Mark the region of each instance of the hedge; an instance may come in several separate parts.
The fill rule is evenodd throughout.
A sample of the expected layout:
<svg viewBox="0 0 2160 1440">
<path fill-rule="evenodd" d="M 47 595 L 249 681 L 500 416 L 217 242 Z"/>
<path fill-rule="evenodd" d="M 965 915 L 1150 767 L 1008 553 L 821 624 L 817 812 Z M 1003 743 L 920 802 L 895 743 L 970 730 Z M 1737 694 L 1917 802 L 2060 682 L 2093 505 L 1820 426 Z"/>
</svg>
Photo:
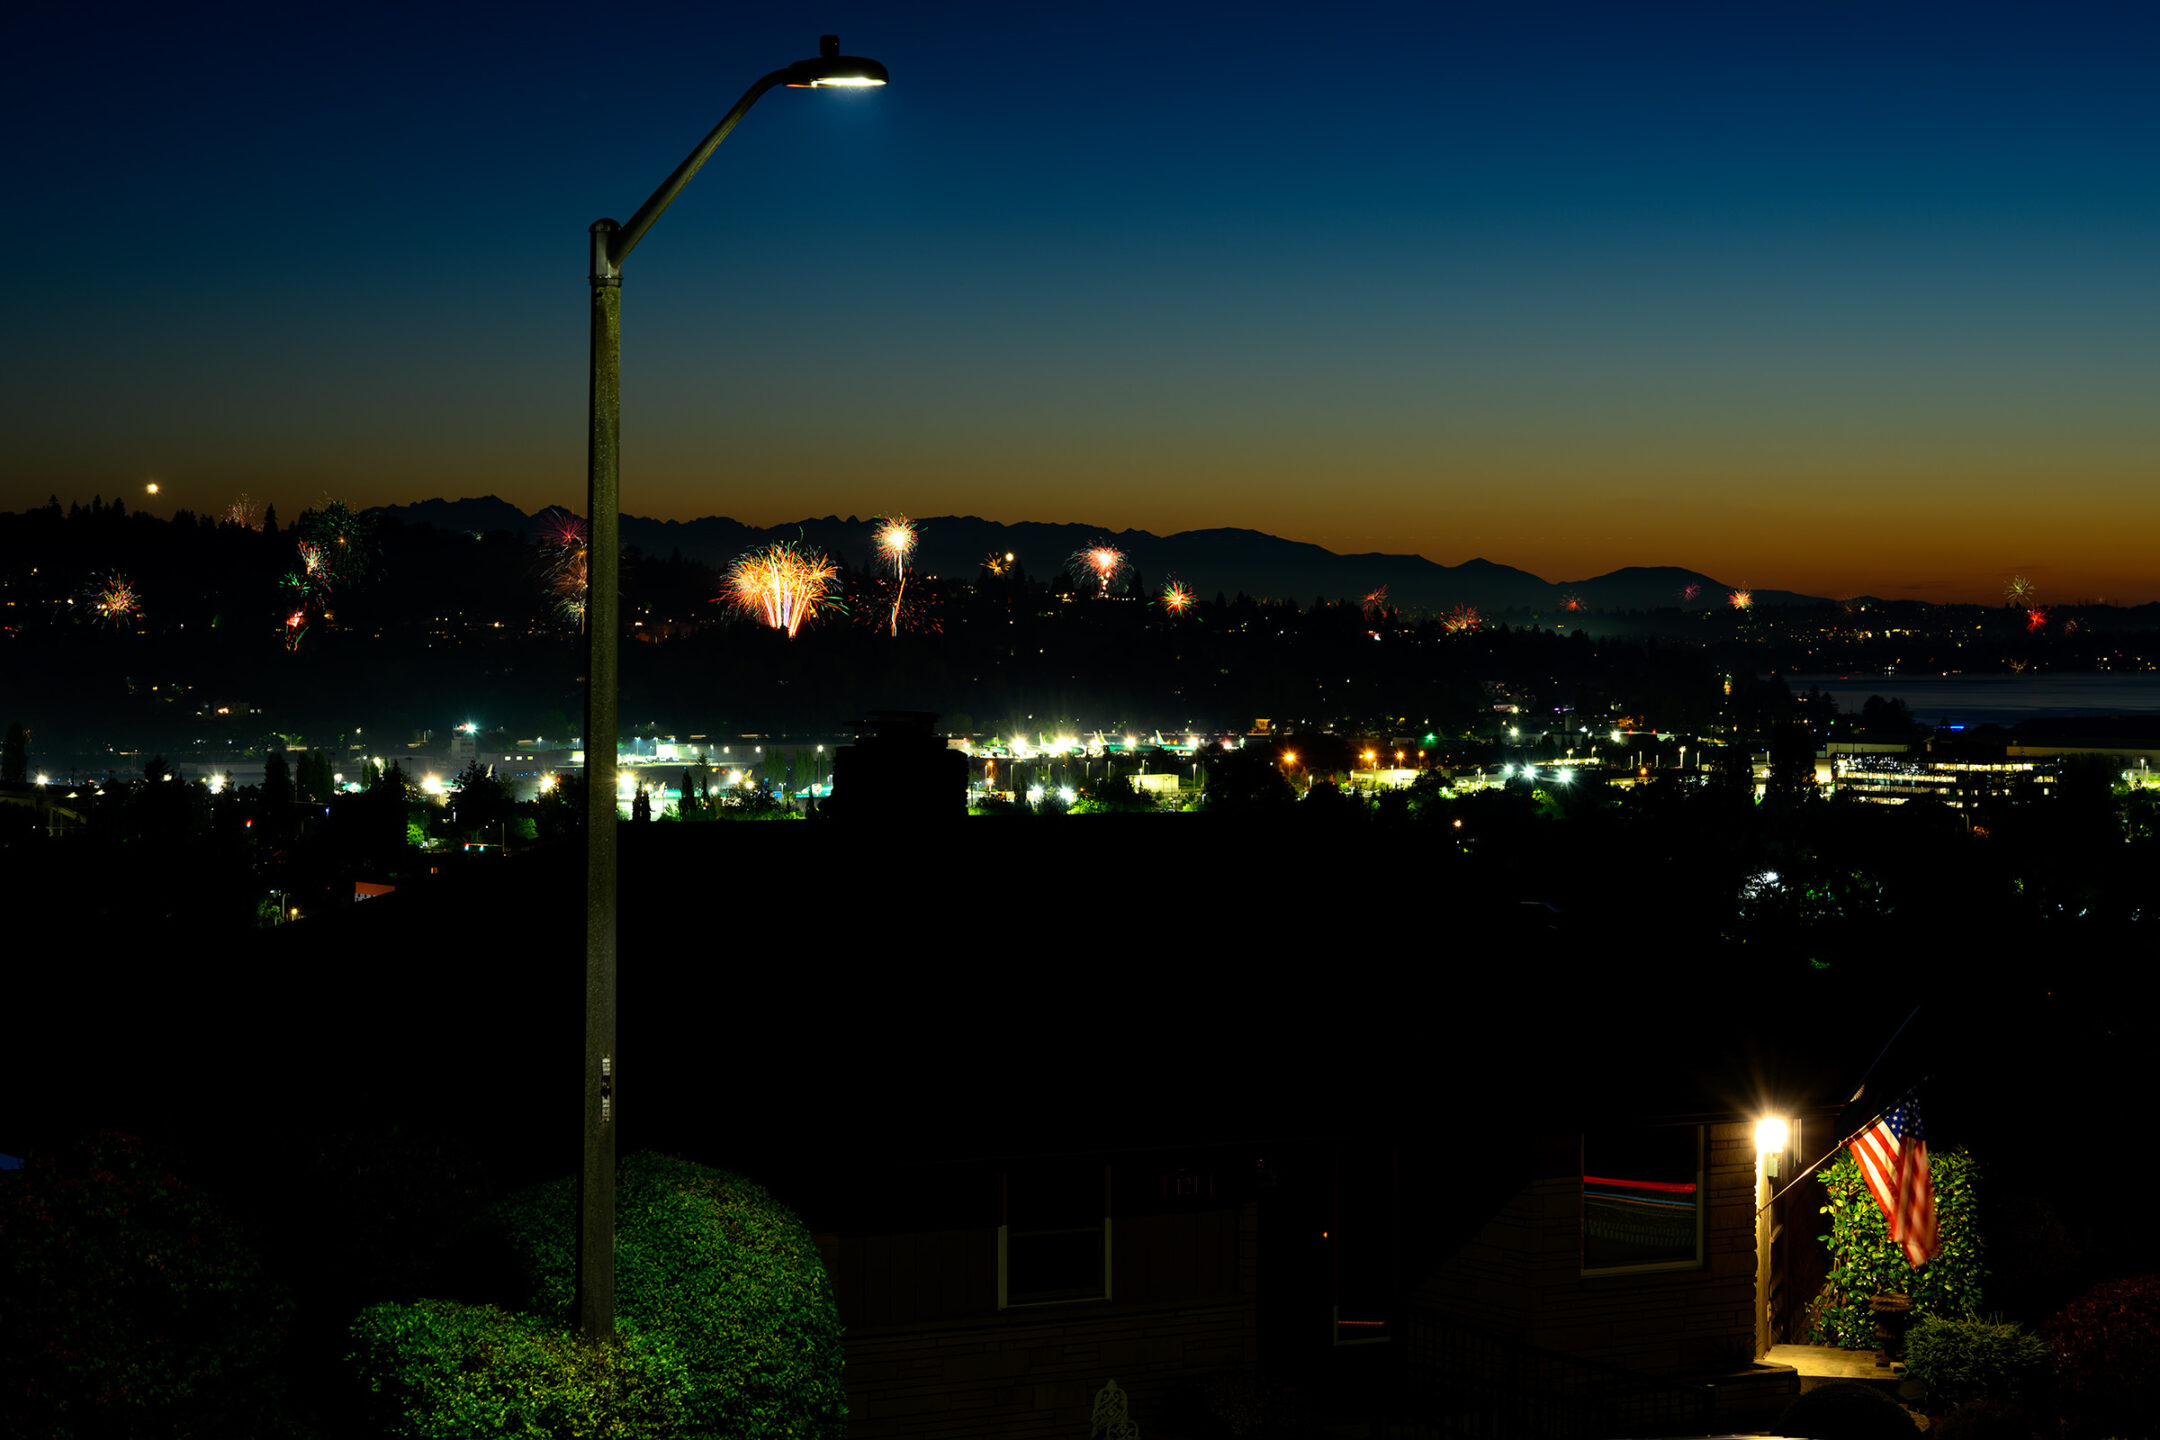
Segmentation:
<svg viewBox="0 0 2160 1440">
<path fill-rule="evenodd" d="M 363 1312 L 351 1329 L 358 1347 L 350 1359 L 372 1400 L 373 1419 L 384 1434 L 406 1440 L 461 1440 L 484 1436 L 520 1440 L 671 1440 L 683 1434 L 690 1380 L 681 1355 L 668 1340 L 626 1330 L 619 1346 L 587 1346 L 571 1329 L 528 1315 L 450 1301 L 424 1300 L 412 1304 L 379 1304 Z"/>
<path fill-rule="evenodd" d="M 1962 1149 L 1949 1149 L 1929 1156 L 1939 1244 L 1938 1253 L 1917 1270 L 1910 1266 L 1902 1247 L 1889 1241 L 1885 1219 L 1847 1149 L 1818 1172 L 1830 1201 L 1820 1212 L 1831 1216 L 1831 1233 L 1818 1237 L 1831 1248 L 1831 1264 L 1824 1288 L 1824 1302 L 1810 1335 L 1811 1341 L 1855 1349 L 1873 1349 L 1875 1320 L 1868 1303 L 1876 1294 L 1901 1293 L 1911 1296 L 1914 1317 L 1967 1318 L 1979 1308 L 1986 1271 L 1975 1196 L 1980 1167 Z"/>
<path fill-rule="evenodd" d="M 2046 1373 L 2050 1353 L 2045 1342 L 2014 1324 L 1975 1319 L 1962 1320 L 1931 1316 L 1917 1320 L 1907 1336 L 1906 1359 L 1908 1374 L 1926 1384 L 1930 1412 L 1950 1409 L 1975 1400 L 2024 1400 Z"/>
<path fill-rule="evenodd" d="M 27 1440 L 258 1432 L 273 1427 L 284 1402 L 277 1368 L 286 1342 L 292 1305 L 270 1281 L 240 1231 L 136 1137 L 104 1134 L 0 1176 L 0 1432 Z"/>
<path fill-rule="evenodd" d="M 630 1330 L 669 1341 L 688 1369 L 683 1434 L 743 1440 L 841 1440 L 845 1431 L 841 1331 L 830 1285 L 814 1241 L 795 1214 L 761 1187 L 737 1175 L 666 1156 L 639 1153 L 620 1162 L 617 1175 L 617 1303 L 619 1320 Z M 566 1179 L 524 1192 L 493 1211 L 488 1224 L 507 1259 L 502 1301 L 566 1328 L 571 1324 L 575 1281 L 575 1182 Z"/>
</svg>

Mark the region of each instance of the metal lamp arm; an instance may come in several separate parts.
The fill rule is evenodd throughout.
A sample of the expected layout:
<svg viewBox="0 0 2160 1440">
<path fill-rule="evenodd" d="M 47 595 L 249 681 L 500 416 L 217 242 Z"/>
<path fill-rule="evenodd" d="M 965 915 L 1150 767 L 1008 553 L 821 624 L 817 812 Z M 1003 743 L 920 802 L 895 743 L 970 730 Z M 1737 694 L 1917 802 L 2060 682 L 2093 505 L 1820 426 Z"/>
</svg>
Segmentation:
<svg viewBox="0 0 2160 1440">
<path fill-rule="evenodd" d="M 595 246 L 595 279 L 618 279 L 623 261 L 753 105 L 770 89 L 787 81 L 791 71 L 784 69 L 769 73 L 751 85 L 735 105 L 625 224 L 615 229 L 606 241 L 604 257 Z M 604 261 L 606 271 L 599 268 Z"/>
</svg>

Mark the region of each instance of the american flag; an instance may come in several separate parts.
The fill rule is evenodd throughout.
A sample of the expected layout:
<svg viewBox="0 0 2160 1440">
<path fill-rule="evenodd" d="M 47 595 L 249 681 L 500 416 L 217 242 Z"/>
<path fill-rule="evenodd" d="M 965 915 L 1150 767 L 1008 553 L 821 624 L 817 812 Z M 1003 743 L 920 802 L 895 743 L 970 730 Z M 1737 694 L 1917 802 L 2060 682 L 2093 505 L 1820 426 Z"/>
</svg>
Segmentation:
<svg viewBox="0 0 2160 1440">
<path fill-rule="evenodd" d="M 1916 1099 L 1901 1100 L 1851 1144 L 1851 1150 L 1867 1186 L 1884 1215 L 1890 1239 L 1902 1244 L 1911 1267 L 1917 1268 L 1937 1252 L 1938 1240 L 1925 1135 Z"/>
</svg>

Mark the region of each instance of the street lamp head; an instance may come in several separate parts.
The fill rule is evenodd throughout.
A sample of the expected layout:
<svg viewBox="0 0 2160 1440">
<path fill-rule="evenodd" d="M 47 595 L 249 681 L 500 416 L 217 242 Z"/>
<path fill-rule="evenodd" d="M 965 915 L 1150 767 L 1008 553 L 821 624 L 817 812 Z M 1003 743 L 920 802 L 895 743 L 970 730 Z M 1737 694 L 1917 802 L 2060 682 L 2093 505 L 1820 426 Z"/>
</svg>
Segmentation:
<svg viewBox="0 0 2160 1440">
<path fill-rule="evenodd" d="M 799 61 L 787 68 L 785 84 L 792 88 L 864 88 L 889 84 L 889 74 L 881 63 L 867 58 L 840 55 L 838 36 L 821 36 L 820 57 Z"/>
</svg>

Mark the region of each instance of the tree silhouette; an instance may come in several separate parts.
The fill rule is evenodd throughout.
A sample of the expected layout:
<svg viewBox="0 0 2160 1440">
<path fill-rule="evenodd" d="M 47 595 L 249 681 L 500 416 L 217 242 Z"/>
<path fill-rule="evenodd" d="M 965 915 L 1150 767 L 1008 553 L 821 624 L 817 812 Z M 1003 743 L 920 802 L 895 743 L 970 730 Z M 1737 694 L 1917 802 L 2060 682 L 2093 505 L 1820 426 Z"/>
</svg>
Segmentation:
<svg viewBox="0 0 2160 1440">
<path fill-rule="evenodd" d="M 0 782 L 15 784 L 23 783 L 27 776 L 27 752 L 28 734 L 21 722 L 11 722 L 6 732 L 4 744 L 0 744 Z"/>
</svg>

